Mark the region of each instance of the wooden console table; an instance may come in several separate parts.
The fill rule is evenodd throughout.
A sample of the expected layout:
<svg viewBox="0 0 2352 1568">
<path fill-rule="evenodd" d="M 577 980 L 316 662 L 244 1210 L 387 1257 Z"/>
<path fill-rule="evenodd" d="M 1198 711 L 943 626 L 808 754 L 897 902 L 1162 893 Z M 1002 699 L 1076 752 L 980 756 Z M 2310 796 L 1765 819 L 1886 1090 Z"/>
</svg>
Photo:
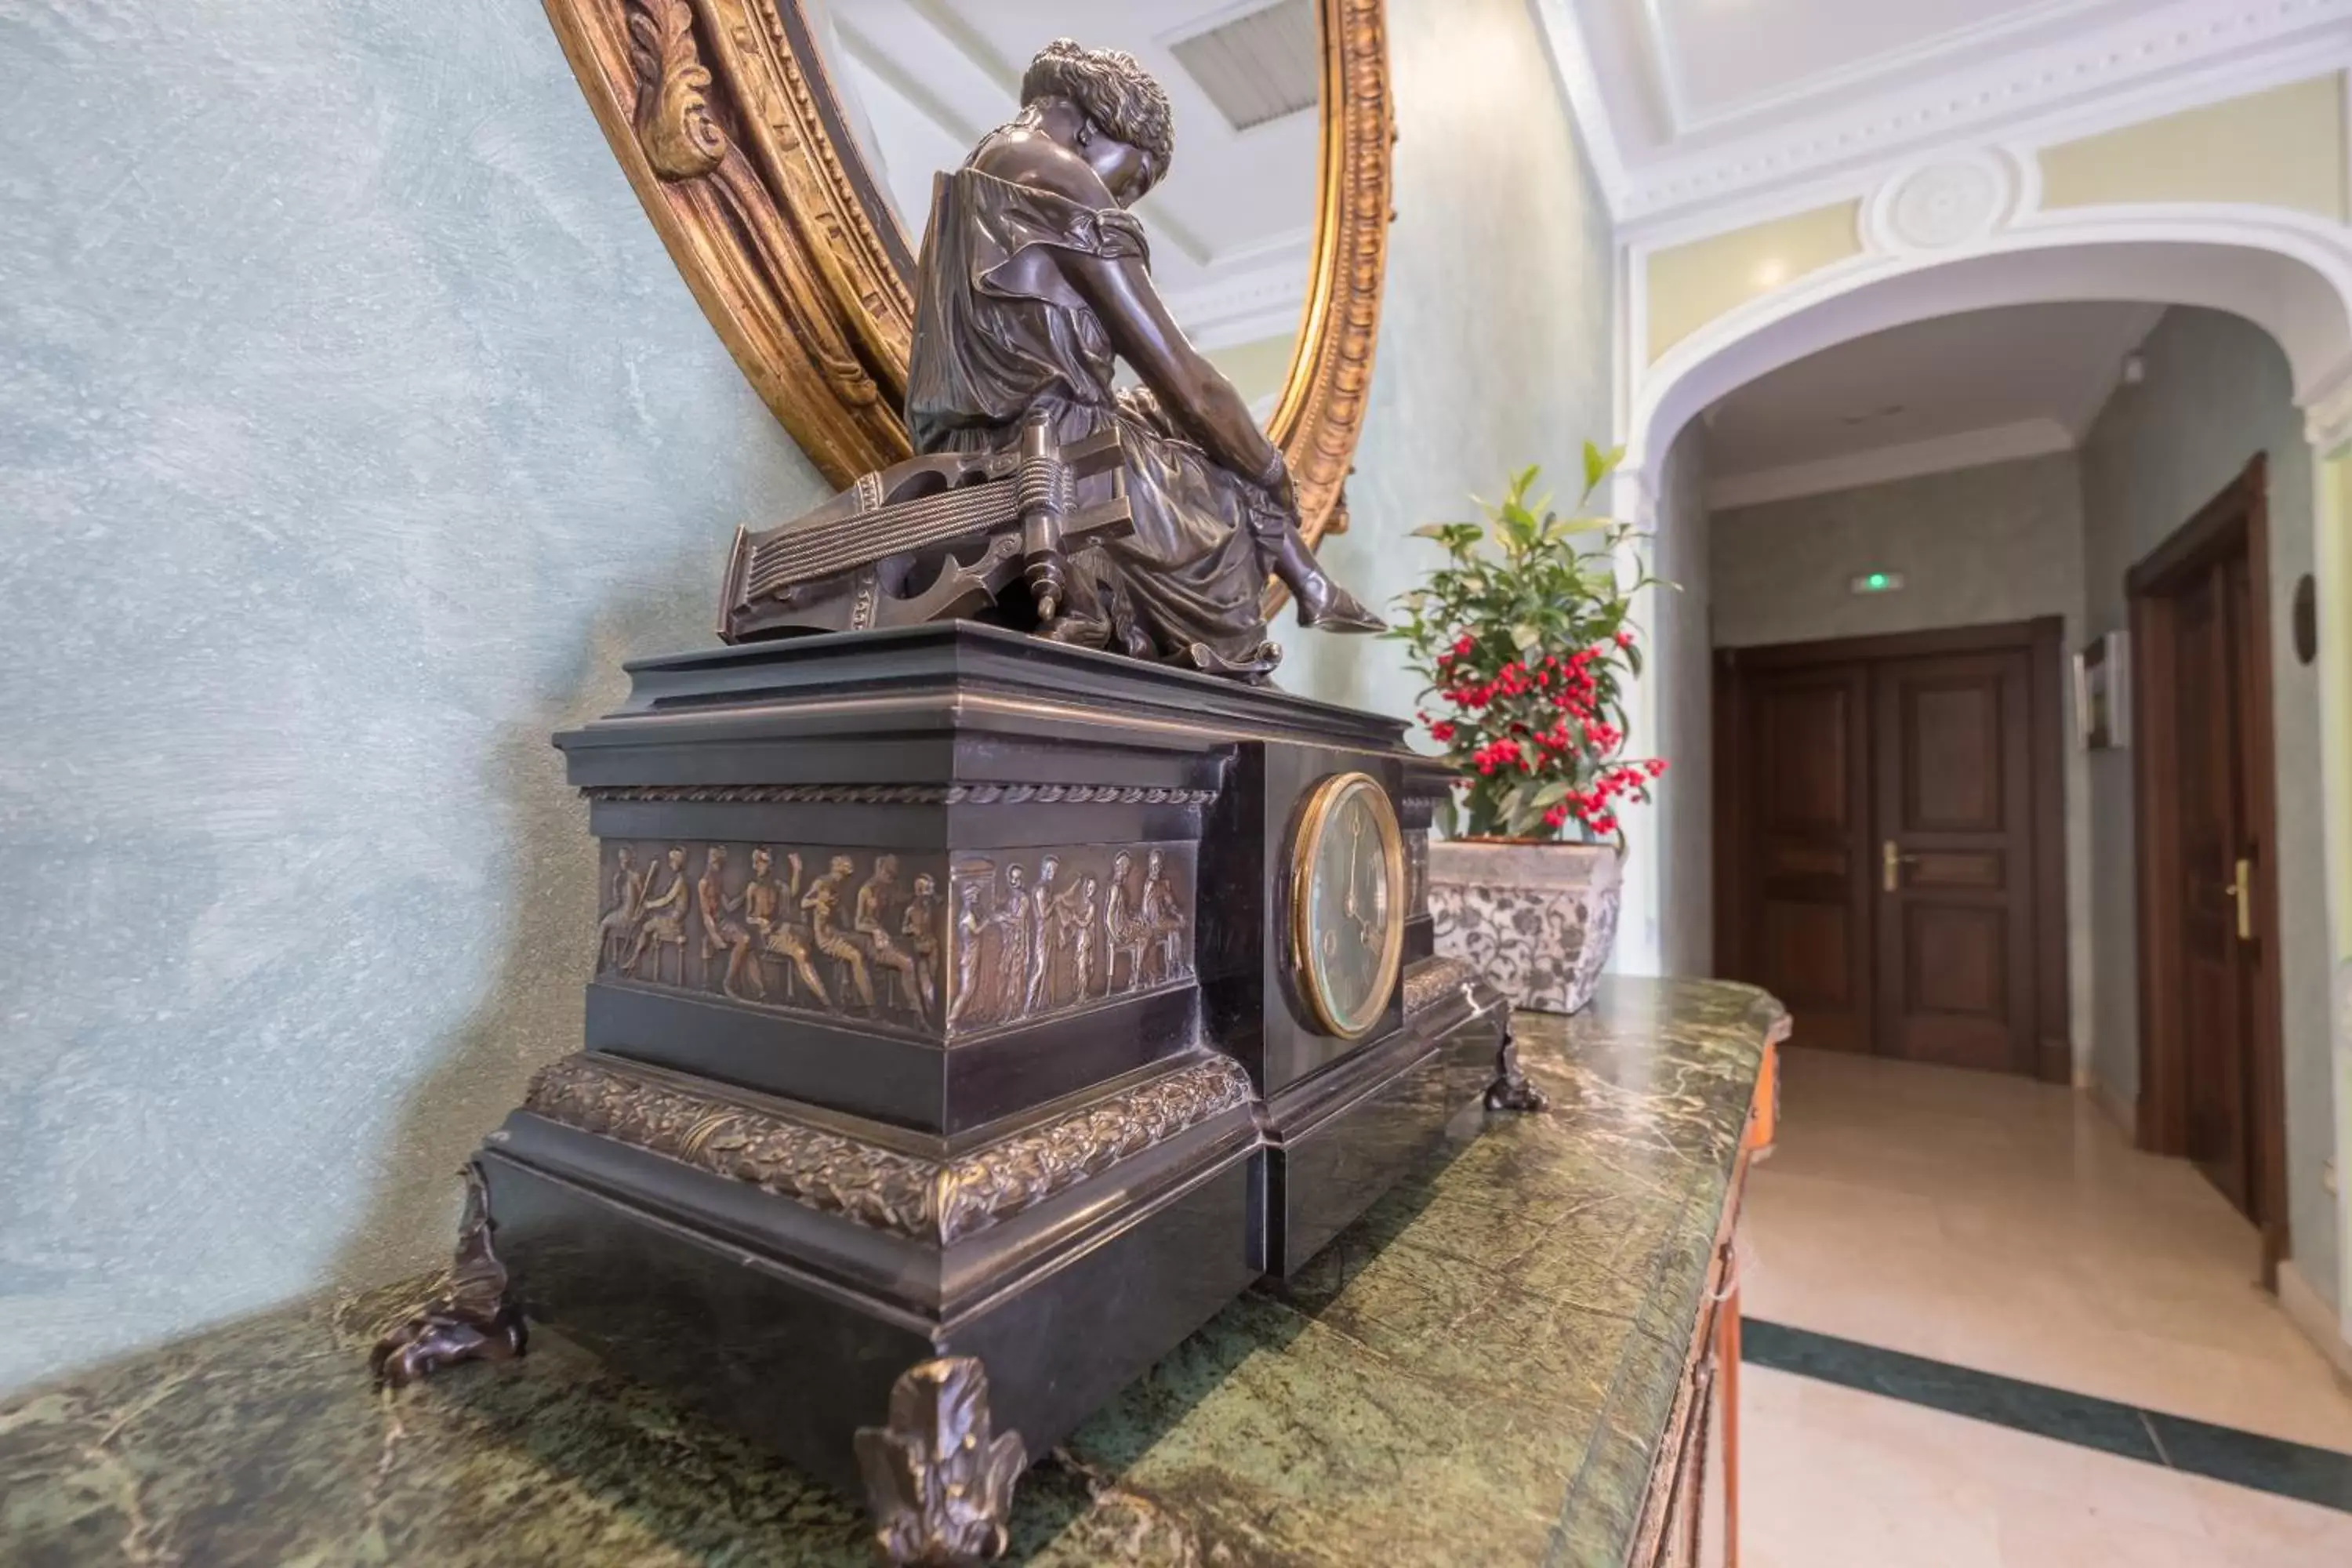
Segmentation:
<svg viewBox="0 0 2352 1568">
<path fill-rule="evenodd" d="M 1708 1497 L 1736 1509 L 1738 1300 L 1728 1243 L 1748 1156 L 1771 1137 L 1771 1056 L 1786 1016 L 1763 993 L 1728 984 L 1612 980 L 1584 1016 L 1519 1019 L 1522 1060 L 1553 1104 L 1543 1115 L 1502 1119 L 1389 1195 L 1291 1281 L 1262 1283 L 1141 1379 L 1022 1480 L 1009 1561 L 1048 1564 L 1564 1564 L 1608 1568 L 1690 1562 Z M 0 1561 L 508 1564 L 870 1564 L 862 1516 L 775 1461 L 542 1333 L 521 1363 L 469 1368 L 394 1399 L 371 1390 L 364 1361 L 375 1331 L 413 1296 L 415 1287 L 273 1312 L 214 1330 L 0 1405 Z M 1727 1475 L 1710 1491 L 1705 1468 L 1710 1411 L 1721 1404 Z"/>
</svg>

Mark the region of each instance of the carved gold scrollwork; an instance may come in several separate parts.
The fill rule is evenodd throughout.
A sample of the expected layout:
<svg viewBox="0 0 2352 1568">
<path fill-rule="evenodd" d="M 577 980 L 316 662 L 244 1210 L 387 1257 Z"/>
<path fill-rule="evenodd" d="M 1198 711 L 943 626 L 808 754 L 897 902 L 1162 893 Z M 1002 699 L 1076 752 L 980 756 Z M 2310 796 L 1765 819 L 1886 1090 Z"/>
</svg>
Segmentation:
<svg viewBox="0 0 2352 1568">
<path fill-rule="evenodd" d="M 1391 152 L 1397 131 L 1389 80 L 1383 0 L 1320 0 L 1323 53 L 1318 213 L 1307 310 L 1288 384 L 1269 424 L 1269 433 L 1285 452 L 1297 491 L 1303 530 L 1310 542 L 1347 527 L 1343 489 L 1368 405 L 1393 197 Z M 1269 589 L 1269 605 L 1280 603 L 1279 589 Z"/>
<path fill-rule="evenodd" d="M 826 479 L 839 488 L 910 455 L 901 415 L 913 330 L 912 250 L 878 183 L 856 149 L 835 89 L 795 0 L 544 0 L 574 72 L 672 257 L 748 379 Z M 1310 542 L 1346 525 L 1343 490 L 1368 401 L 1391 208 L 1394 120 L 1388 76 L 1383 0 L 1318 0 L 1323 51 L 1318 208 L 1307 302 L 1288 382 L 1269 426 L 1296 481 L 1303 531 Z"/>
<path fill-rule="evenodd" d="M 687 0 L 637 0 L 628 20 L 640 81 L 634 129 L 654 171 L 670 182 L 701 176 L 718 168 L 730 146 L 712 117 L 707 96 L 711 79 L 698 53 L 692 34 L 693 12 Z"/>
<path fill-rule="evenodd" d="M 908 454 L 900 415 L 912 306 L 895 265 L 877 268 L 899 292 L 875 296 L 874 308 L 904 326 L 894 355 L 891 331 L 868 331 L 865 316 L 845 305 L 822 240 L 843 204 L 857 205 L 855 189 L 826 190 L 822 174 L 794 183 L 779 175 L 779 167 L 808 162 L 787 152 L 823 132 L 803 121 L 829 111 L 829 103 L 754 85 L 779 81 L 762 31 L 744 13 L 774 13 L 778 0 L 545 0 L 557 36 L 613 149 L 685 279 L 748 379 L 820 468 L 841 481 Z M 715 146 L 717 160 L 696 173 Z"/>
</svg>

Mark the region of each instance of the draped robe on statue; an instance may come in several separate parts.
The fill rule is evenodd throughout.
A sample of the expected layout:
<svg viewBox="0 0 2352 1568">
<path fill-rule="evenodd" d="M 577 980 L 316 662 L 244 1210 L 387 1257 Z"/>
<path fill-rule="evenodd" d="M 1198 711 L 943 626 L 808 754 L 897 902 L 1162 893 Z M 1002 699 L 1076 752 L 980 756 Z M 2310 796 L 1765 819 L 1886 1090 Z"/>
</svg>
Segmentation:
<svg viewBox="0 0 2352 1568">
<path fill-rule="evenodd" d="M 1262 675 L 1279 659 L 1260 608 L 1268 566 L 1260 551 L 1260 531 L 1277 536 L 1286 519 L 1269 492 L 1223 468 L 1170 416 L 1149 390 L 1114 388 L 1115 352 L 1099 316 L 1055 269 L 1013 267 L 1031 247 L 1047 247 L 1111 260 L 1131 257 L 1150 265 L 1142 224 L 1122 208 L 1094 209 L 1056 194 L 1003 180 L 969 165 L 939 177 L 922 252 L 906 416 L 918 453 L 996 451 L 1015 447 L 1024 416 L 1045 408 L 1060 442 L 1072 443 L 1116 423 L 1121 429 L 1134 533 L 1081 552 L 1070 560 L 1068 605 L 1046 634 L 1071 642 L 1227 674 Z"/>
</svg>

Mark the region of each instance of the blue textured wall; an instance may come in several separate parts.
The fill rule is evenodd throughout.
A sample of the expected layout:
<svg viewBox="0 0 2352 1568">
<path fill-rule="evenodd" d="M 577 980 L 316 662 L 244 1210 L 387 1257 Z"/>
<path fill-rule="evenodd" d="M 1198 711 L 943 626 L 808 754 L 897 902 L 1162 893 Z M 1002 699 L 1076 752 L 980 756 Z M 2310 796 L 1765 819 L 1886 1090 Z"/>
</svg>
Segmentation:
<svg viewBox="0 0 2352 1568">
<path fill-rule="evenodd" d="M 706 643 L 720 552 L 733 523 L 804 506 L 820 486 L 723 353 L 624 183 L 535 5 L 406 6 L 389 0 L 23 0 L 0 14 L 0 320 L 1 707 L 11 744 L 0 764 L 0 1390 L 329 1284 L 369 1283 L 446 1259 L 458 1163 L 517 1097 L 531 1068 L 575 1043 L 593 894 L 589 842 L 546 735 L 612 704 L 625 656 Z M 1531 460 L 1565 474 L 1608 420 L 1609 252 L 1604 221 L 1525 0 L 1394 0 L 1391 23 L 1403 140 L 1386 319 L 1348 535 L 1328 558 L 1367 597 L 1385 601 L 1426 565 L 1397 541 Z M 1412 703 L 1391 645 L 1297 636 L 1286 685 L 1397 712 Z"/>
<path fill-rule="evenodd" d="M 1612 258 L 1609 222 L 1552 72 L 1546 44 L 1528 0 L 1391 0 L 1390 43 L 1400 135 L 1395 153 L 1396 195 L 1371 399 L 1348 491 L 1350 528 L 1318 552 L 1328 567 L 1370 604 L 1382 607 L 1443 559 L 1434 544 L 1407 537 L 1420 524 L 1475 516 L 1470 495 L 1499 496 L 1513 471 L 1539 463 L 1565 503 L 1573 500 L 1583 440 L 1607 442 L 1611 429 Z M 1395 643 L 1297 631 L 1285 612 L 1283 685 L 1330 700 L 1409 715 L 1418 689 Z"/>
<path fill-rule="evenodd" d="M 20 0 L 0 10 L 0 1388 L 335 1281 L 373 1280 L 446 1258 L 458 1162 L 517 1096 L 531 1066 L 574 1045 L 593 898 L 590 846 L 546 735 L 612 702 L 623 656 L 707 643 L 721 551 L 734 523 L 805 505 L 816 479 L 724 354 L 626 187 L 535 4 L 399 5 L 393 0 Z"/>
</svg>

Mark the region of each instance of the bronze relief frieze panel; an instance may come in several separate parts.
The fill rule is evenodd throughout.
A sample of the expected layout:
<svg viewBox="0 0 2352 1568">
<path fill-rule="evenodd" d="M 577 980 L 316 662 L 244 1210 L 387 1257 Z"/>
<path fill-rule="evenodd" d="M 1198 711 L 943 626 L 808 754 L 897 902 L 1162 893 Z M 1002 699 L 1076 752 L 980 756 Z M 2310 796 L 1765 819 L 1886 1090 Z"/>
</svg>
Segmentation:
<svg viewBox="0 0 2352 1568">
<path fill-rule="evenodd" d="M 945 1245 L 978 1234 L 1228 1110 L 1249 1103 L 1254 1092 L 1245 1071 L 1228 1057 L 1207 1057 L 953 1159 L 926 1157 L 795 1120 L 778 1109 L 748 1103 L 594 1057 L 575 1054 L 543 1068 L 530 1086 L 524 1109 L 547 1120 L 635 1146 L 873 1229 Z"/>
<path fill-rule="evenodd" d="M 1189 843 L 1098 845 L 1009 852 L 920 854 L 727 841 L 606 838 L 603 842 L 596 976 L 606 983 L 702 993 L 737 1004 L 957 1037 L 1012 1026 L 1190 981 L 1194 966 L 1194 847 Z"/>
</svg>

